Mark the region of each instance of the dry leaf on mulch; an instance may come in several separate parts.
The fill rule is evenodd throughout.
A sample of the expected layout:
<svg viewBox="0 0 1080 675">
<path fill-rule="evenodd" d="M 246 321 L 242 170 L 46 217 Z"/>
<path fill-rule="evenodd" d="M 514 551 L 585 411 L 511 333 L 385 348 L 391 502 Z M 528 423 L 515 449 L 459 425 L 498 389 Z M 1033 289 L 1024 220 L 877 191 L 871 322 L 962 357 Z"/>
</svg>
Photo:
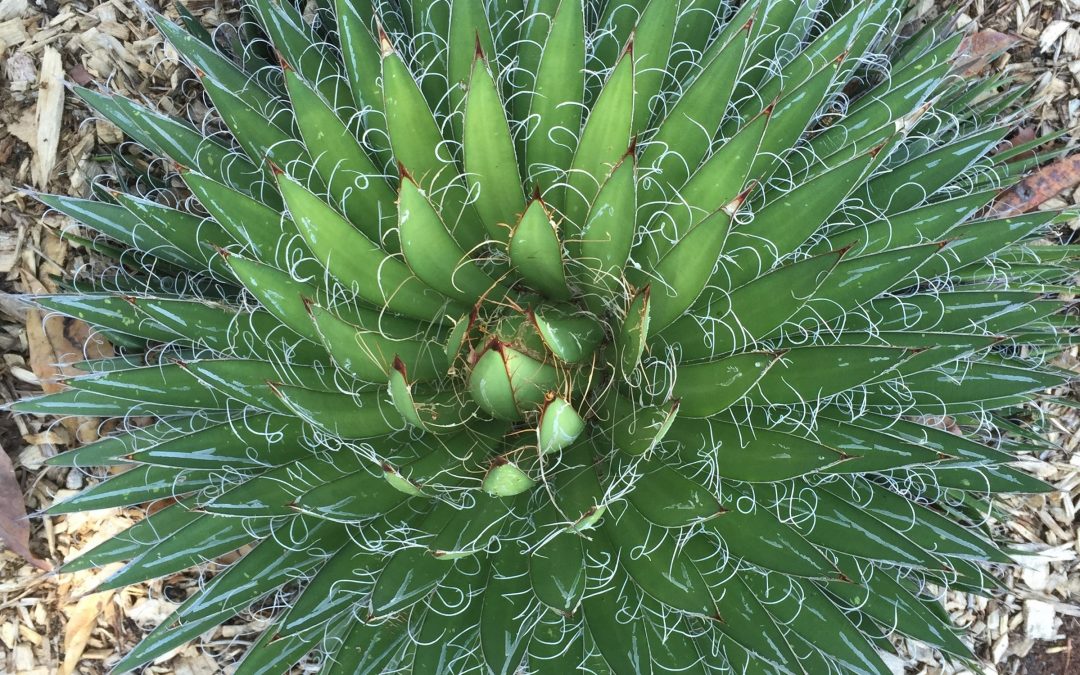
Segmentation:
<svg viewBox="0 0 1080 675">
<path fill-rule="evenodd" d="M 975 75 L 987 67 L 992 61 L 1017 43 L 1020 39 L 1015 36 L 992 30 L 984 30 L 972 33 L 963 39 L 957 51 L 957 63 L 962 74 L 966 76 Z"/>
<path fill-rule="evenodd" d="M 49 563 L 34 556 L 29 549 L 29 536 L 30 530 L 24 503 L 24 495 L 16 478 L 13 465 L 7 453 L 0 447 L 0 541 L 11 551 L 30 562 L 36 567 L 48 572 L 53 568 Z"/>
<path fill-rule="evenodd" d="M 1033 210 L 1043 203 L 1080 183 L 1080 153 L 1054 162 L 1044 167 L 1022 181 L 1000 197 L 994 205 L 992 214 L 996 217 L 1009 217 L 1022 214 Z"/>
<path fill-rule="evenodd" d="M 114 350 L 109 342 L 91 330 L 85 322 L 56 314 L 43 315 L 37 308 L 29 308 L 26 315 L 26 334 L 29 350 L 29 364 L 45 393 L 54 393 L 66 388 L 59 379 L 82 374 L 67 364 L 86 359 L 108 358 L 114 356 Z M 89 418 L 64 417 L 61 422 L 74 438 L 84 443 L 97 439 L 97 421 Z M 41 283 L 27 275 L 23 282 L 35 293 L 48 292 Z"/>
</svg>

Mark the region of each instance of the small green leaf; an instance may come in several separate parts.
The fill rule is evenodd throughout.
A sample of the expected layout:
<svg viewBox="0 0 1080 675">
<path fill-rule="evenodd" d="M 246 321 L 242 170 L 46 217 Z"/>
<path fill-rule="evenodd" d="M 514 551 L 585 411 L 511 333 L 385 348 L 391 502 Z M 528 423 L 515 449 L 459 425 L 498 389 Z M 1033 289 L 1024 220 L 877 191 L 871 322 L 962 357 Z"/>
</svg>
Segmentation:
<svg viewBox="0 0 1080 675">
<path fill-rule="evenodd" d="M 540 414 L 539 424 L 537 428 L 538 446 L 541 454 L 557 453 L 569 446 L 583 433 L 586 427 L 586 423 L 574 409 L 572 405 L 563 398 L 555 397 L 546 403 Z"/>
</svg>

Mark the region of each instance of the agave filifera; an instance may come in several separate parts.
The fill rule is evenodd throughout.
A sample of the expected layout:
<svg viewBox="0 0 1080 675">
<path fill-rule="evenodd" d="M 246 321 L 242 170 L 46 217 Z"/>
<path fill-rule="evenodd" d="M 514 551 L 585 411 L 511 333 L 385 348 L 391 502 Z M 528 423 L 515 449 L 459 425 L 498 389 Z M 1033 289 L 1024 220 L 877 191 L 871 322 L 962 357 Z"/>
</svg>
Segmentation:
<svg viewBox="0 0 1080 675">
<path fill-rule="evenodd" d="M 70 571 L 130 560 L 102 589 L 176 573 L 250 544 L 247 554 L 213 578 L 122 660 L 120 671 L 145 663 L 268 598 L 285 607 L 251 647 L 238 673 L 281 672 L 302 658 L 321 658 L 325 672 L 609 672 L 888 673 L 879 656 L 893 632 L 922 641 L 959 660 L 974 658 L 931 594 L 944 586 L 985 594 L 995 588 L 988 566 L 1010 562 L 985 527 L 995 494 L 1049 489 L 1008 464 L 1038 443 L 1010 416 L 1038 393 L 1069 379 L 1045 363 L 1067 325 L 1058 296 L 1075 270 L 1075 249 L 1034 245 L 1060 214 L 995 215 L 993 198 L 1046 157 L 1026 154 L 1045 140 L 993 154 L 1016 120 L 1021 92 L 1003 78 L 962 79 L 952 61 L 960 40 L 948 16 L 899 41 L 903 1 L 539 0 L 323 1 L 312 15 L 284 0 L 248 0 L 242 32 L 226 47 L 185 15 L 187 28 L 153 17 L 201 81 L 217 115 L 203 130 L 108 93 L 78 90 L 93 108 L 176 170 L 129 177 L 130 190 L 99 190 L 94 201 L 45 195 L 41 200 L 99 233 L 81 242 L 117 260 L 111 275 L 75 280 L 71 292 L 34 299 L 41 307 L 91 322 L 122 349 L 116 359 L 85 362 L 68 390 L 17 404 L 17 412 L 125 418 L 122 432 L 54 459 L 58 465 L 130 467 L 49 511 L 55 513 L 135 505 L 171 495 L 178 501 L 64 566 Z M 949 416 L 950 432 L 926 418 Z"/>
</svg>

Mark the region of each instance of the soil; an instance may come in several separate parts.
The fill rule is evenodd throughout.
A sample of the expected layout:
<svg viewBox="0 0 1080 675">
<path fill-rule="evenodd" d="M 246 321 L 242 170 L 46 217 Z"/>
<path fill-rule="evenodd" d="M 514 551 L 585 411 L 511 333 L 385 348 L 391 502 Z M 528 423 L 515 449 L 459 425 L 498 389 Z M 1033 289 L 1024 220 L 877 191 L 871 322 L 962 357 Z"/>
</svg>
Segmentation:
<svg viewBox="0 0 1080 675">
<path fill-rule="evenodd" d="M 1043 643 L 1039 645 L 1021 660 L 1019 674 L 1024 675 L 1077 675 L 1080 671 L 1080 619 L 1070 618 L 1063 623 L 1062 632 L 1064 636 L 1060 641 Z"/>
</svg>

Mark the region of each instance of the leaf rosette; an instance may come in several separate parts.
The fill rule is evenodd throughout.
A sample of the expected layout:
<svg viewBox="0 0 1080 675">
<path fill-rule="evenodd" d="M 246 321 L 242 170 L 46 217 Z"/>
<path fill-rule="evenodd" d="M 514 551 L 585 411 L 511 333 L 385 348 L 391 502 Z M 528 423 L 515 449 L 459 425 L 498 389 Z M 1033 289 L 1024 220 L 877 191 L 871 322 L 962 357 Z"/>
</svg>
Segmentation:
<svg viewBox="0 0 1080 675">
<path fill-rule="evenodd" d="M 64 566 L 70 571 L 127 561 L 102 589 L 176 573 L 240 548 L 248 553 L 212 578 L 122 660 L 119 671 L 143 665 L 245 610 L 285 599 L 236 672 L 281 672 L 314 654 L 326 672 L 604 672 L 889 673 L 880 656 L 892 632 L 922 641 L 961 662 L 975 657 L 929 593 L 943 587 L 992 594 L 994 566 L 1010 562 L 985 528 L 996 494 L 1050 489 L 1011 465 L 1041 444 L 1019 421 L 1024 404 L 1071 379 L 1047 360 L 1073 338 L 1061 294 L 1071 292 L 1077 251 L 1038 244 L 1067 213 L 994 216 L 993 198 L 1058 151 L 1029 154 L 1052 137 L 994 152 L 1022 114 L 1022 89 L 1003 77 L 960 78 L 952 60 L 960 40 L 949 15 L 900 40 L 900 2 L 477 0 L 316 2 L 314 15 L 287 1 L 249 0 L 231 44 L 182 15 L 186 29 L 155 14 L 154 21 L 198 77 L 214 112 L 215 134 L 108 93 L 78 89 L 88 104 L 176 172 L 137 174 L 136 165 L 90 199 L 42 195 L 40 200 L 97 233 L 75 240 L 116 261 L 109 275 L 74 279 L 67 293 L 33 298 L 40 307 L 88 321 L 120 348 L 118 358 L 83 362 L 66 391 L 16 403 L 18 413 L 123 418 L 120 432 L 53 459 L 54 465 L 128 468 L 49 510 L 54 513 L 136 505 L 170 496 L 176 501 Z"/>
</svg>

